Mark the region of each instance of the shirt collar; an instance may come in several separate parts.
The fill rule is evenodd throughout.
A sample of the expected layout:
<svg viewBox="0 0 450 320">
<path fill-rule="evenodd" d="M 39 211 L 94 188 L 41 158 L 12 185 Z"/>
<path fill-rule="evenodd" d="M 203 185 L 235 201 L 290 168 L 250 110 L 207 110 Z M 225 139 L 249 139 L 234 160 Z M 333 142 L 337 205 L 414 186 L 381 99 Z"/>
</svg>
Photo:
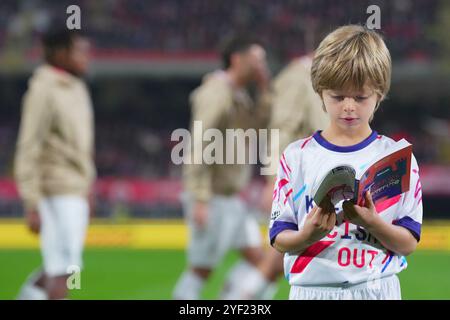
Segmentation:
<svg viewBox="0 0 450 320">
<path fill-rule="evenodd" d="M 366 147 L 371 143 L 377 138 L 378 134 L 377 132 L 373 130 L 372 132 L 367 138 L 360 142 L 354 145 L 348 146 L 338 146 L 331 143 L 324 138 L 323 138 L 321 134 L 322 130 L 320 130 L 315 132 L 313 136 L 316 141 L 323 147 L 331 151 L 347 153 L 348 152 L 353 152 L 358 151 Z"/>
</svg>

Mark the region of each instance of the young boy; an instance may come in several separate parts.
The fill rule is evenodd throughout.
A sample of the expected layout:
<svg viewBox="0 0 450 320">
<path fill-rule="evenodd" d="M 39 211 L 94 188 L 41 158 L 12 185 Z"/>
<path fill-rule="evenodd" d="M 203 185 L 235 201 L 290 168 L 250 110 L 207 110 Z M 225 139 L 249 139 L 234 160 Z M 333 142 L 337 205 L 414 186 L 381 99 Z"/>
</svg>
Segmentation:
<svg viewBox="0 0 450 320">
<path fill-rule="evenodd" d="M 389 52 L 380 36 L 375 32 L 361 26 L 349 25 L 337 29 L 323 40 L 316 51 L 311 71 L 313 88 L 320 95 L 331 123 L 324 131 L 318 131 L 311 137 L 294 142 L 288 146 L 282 156 L 275 186 L 270 227 L 270 242 L 279 251 L 285 253 L 284 262 L 285 275 L 291 286 L 290 299 L 401 299 L 400 285 L 396 274 L 408 266 L 405 257 L 413 252 L 419 240 L 422 220 L 421 188 L 417 161 L 412 157 L 410 190 L 393 200 L 374 206 L 370 193 L 366 192 L 366 205 L 361 207 L 345 201 L 334 208 L 330 201 L 319 204 L 312 203 L 313 187 L 330 168 L 342 163 L 349 164 L 362 171 L 368 161 L 394 143 L 392 139 L 377 134 L 369 125 L 374 113 L 390 88 L 391 61 Z"/>
</svg>

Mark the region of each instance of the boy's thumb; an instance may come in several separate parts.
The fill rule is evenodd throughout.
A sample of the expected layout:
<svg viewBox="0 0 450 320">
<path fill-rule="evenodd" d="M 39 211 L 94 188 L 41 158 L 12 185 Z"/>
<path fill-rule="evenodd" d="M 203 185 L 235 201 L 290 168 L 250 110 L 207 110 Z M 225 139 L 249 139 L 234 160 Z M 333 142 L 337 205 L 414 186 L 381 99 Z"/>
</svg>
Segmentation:
<svg viewBox="0 0 450 320">
<path fill-rule="evenodd" d="M 369 208 L 373 208 L 374 206 L 374 205 L 373 201 L 372 196 L 369 190 L 367 191 L 366 191 L 365 195 L 366 203 L 366 207 Z"/>
</svg>

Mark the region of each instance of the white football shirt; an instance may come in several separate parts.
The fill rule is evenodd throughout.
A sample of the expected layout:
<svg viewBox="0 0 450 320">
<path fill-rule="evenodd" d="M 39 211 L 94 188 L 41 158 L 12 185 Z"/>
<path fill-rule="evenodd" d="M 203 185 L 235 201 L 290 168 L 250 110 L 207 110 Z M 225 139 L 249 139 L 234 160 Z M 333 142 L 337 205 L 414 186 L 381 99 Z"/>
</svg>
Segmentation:
<svg viewBox="0 0 450 320">
<path fill-rule="evenodd" d="M 319 130 L 313 136 L 290 143 L 282 155 L 275 186 L 270 225 L 270 239 L 271 245 L 278 234 L 284 230 L 300 230 L 304 224 L 307 216 L 315 204 L 312 198 L 314 188 L 326 172 L 338 165 L 347 164 L 352 165 L 358 173 L 365 170 L 368 162 L 395 142 L 386 136 L 378 135 L 376 131 L 363 141 L 355 145 L 345 147 L 333 145 L 322 137 Z M 332 232 L 308 248 L 299 255 L 286 253 L 284 257 L 284 265 L 285 275 L 291 285 L 312 286 L 342 286 L 351 285 L 395 274 L 406 268 L 407 263 L 405 258 L 384 248 L 366 229 L 342 220 L 342 202 L 336 206 L 337 222 Z M 422 217 L 422 195 L 417 160 L 412 155 L 410 186 L 409 191 L 391 199 L 377 204 L 376 209 L 381 218 L 385 221 L 408 229 L 416 239 L 420 240 Z"/>
</svg>

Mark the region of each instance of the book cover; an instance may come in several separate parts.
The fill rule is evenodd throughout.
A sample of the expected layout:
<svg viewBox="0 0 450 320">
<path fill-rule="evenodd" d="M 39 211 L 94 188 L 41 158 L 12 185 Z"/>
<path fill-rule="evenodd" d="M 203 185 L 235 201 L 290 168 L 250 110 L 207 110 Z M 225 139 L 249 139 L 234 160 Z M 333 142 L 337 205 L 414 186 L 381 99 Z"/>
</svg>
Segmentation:
<svg viewBox="0 0 450 320">
<path fill-rule="evenodd" d="M 368 164 L 368 168 L 357 176 L 355 169 L 350 165 L 339 165 L 329 171 L 321 181 L 313 197 L 316 204 L 320 205 L 327 197 L 335 205 L 343 200 L 351 200 L 360 206 L 364 206 L 364 195 L 367 190 L 370 190 L 375 205 L 381 202 L 399 195 L 409 190 L 411 161 L 412 155 L 412 146 L 406 140 L 402 139 L 377 156 Z"/>
<path fill-rule="evenodd" d="M 412 145 L 409 145 L 383 157 L 374 163 L 367 169 L 359 180 L 356 180 L 355 190 L 357 191 L 353 200 L 357 205 L 362 206 L 364 205 L 364 195 L 367 190 L 370 190 L 374 204 L 376 205 L 381 202 L 394 197 L 403 193 L 409 191 L 410 181 L 410 176 L 412 149 Z"/>
</svg>

